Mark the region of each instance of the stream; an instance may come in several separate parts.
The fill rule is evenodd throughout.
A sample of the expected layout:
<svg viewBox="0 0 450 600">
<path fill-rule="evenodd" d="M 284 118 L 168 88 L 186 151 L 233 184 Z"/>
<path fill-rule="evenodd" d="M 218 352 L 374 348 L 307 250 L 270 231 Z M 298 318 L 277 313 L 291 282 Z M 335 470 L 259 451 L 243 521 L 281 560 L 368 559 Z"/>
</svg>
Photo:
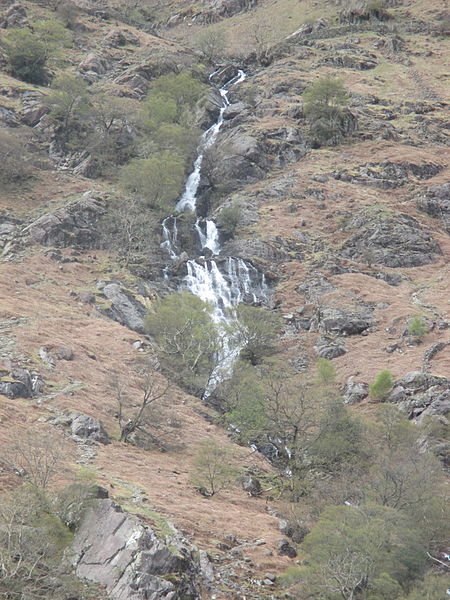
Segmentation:
<svg viewBox="0 0 450 600">
<path fill-rule="evenodd" d="M 233 319 L 232 309 L 245 300 L 251 300 L 254 304 L 267 301 L 269 290 L 264 277 L 254 266 L 240 258 L 228 256 L 220 259 L 220 267 L 216 259 L 221 253 L 220 235 L 214 220 L 197 218 L 194 226 L 202 251 L 207 251 L 208 258 L 203 255 L 187 261 L 187 274 L 179 286 L 179 290 L 187 290 L 212 306 L 212 318 L 220 328 L 223 341 L 223 356 L 219 357 L 219 364 L 212 376 L 208 388 L 210 392 L 222 378 L 221 374 L 229 371 L 240 350 L 224 326 Z M 230 103 L 228 96 L 230 89 L 246 80 L 246 74 L 240 69 L 237 75 L 219 89 L 222 103 L 217 121 L 201 136 L 197 157 L 192 171 L 187 179 L 184 191 L 177 203 L 176 208 L 177 213 L 190 211 L 196 215 L 198 194 L 202 171 L 202 165 L 205 151 L 214 144 L 224 121 L 224 112 Z M 171 260 L 176 260 L 183 250 L 179 245 L 176 214 L 168 217 L 162 222 L 163 241 L 161 245 Z M 167 267 L 164 274 L 167 276 Z"/>
</svg>

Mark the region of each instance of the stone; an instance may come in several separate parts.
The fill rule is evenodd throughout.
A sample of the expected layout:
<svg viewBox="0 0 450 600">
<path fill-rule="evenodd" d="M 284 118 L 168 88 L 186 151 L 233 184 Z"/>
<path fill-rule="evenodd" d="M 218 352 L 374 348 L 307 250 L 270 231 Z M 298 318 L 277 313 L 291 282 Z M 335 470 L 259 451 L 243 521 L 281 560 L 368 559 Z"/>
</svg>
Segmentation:
<svg viewBox="0 0 450 600">
<path fill-rule="evenodd" d="M 417 204 L 418 208 L 427 214 L 435 218 L 440 219 L 446 232 L 450 235 L 450 182 L 431 186 L 426 189 L 426 193 L 417 200 Z"/>
<path fill-rule="evenodd" d="M 55 361 L 53 357 L 51 356 L 49 347 L 43 346 L 41 347 L 40 347 L 38 352 L 39 356 L 44 364 L 45 364 L 47 368 L 52 369 L 55 367 Z"/>
<path fill-rule="evenodd" d="M 287 540 L 283 538 L 278 541 L 278 555 L 283 556 L 287 556 L 290 558 L 294 558 L 297 556 L 297 552 L 294 547 L 290 544 L 288 540 Z"/>
<path fill-rule="evenodd" d="M 83 73 L 93 73 L 98 76 L 105 74 L 109 68 L 109 63 L 105 58 L 98 55 L 94 53 L 90 53 L 78 66 L 78 70 Z"/>
<path fill-rule="evenodd" d="M 21 3 L 17 2 L 13 2 L 10 6 L 6 8 L 2 16 L 0 16 L 0 29 L 25 27 L 27 24 L 28 26 L 27 12 L 25 8 Z"/>
<path fill-rule="evenodd" d="M 260 496 L 262 492 L 262 487 L 260 482 L 257 478 L 250 476 L 245 476 L 240 478 L 240 484 L 243 490 L 247 492 L 251 496 Z"/>
<path fill-rule="evenodd" d="M 343 355 L 346 353 L 346 349 L 344 341 L 340 338 L 332 338 L 325 336 L 320 336 L 316 341 L 314 348 L 315 352 L 320 358 L 333 359 Z"/>
<path fill-rule="evenodd" d="M 401 410 L 411 419 L 419 421 L 426 416 L 441 417 L 446 417 L 450 411 L 450 380 L 444 377 L 429 374 L 423 371 L 413 371 L 408 373 L 400 379 L 396 381 L 392 390 L 387 397 L 387 401 L 398 405 Z"/>
<path fill-rule="evenodd" d="M 99 421 L 90 416 L 82 414 L 79 414 L 73 418 L 71 425 L 72 437 L 85 439 L 99 442 L 103 444 L 109 444 L 110 442 L 109 437 L 102 425 Z"/>
<path fill-rule="evenodd" d="M 345 310 L 341 308 L 329 307 L 325 307 L 319 310 L 318 321 L 319 330 L 329 334 L 346 335 L 353 335 L 360 334 L 374 325 L 374 321 L 371 312 L 364 308 L 351 310 Z"/>
<path fill-rule="evenodd" d="M 437 262 L 442 252 L 438 244 L 431 235 L 425 232 L 414 218 L 404 214 L 392 214 L 381 209 L 360 211 L 345 229 L 354 229 L 359 232 L 347 240 L 342 249 L 342 256 L 366 263 L 379 263 L 391 267 L 414 267 Z"/>
<path fill-rule="evenodd" d="M 8 127 L 15 127 L 19 125 L 15 112 L 13 110 L 0 106 L 0 124 L 4 125 Z"/>
<path fill-rule="evenodd" d="M 112 29 L 105 37 L 103 43 L 107 46 L 115 48 L 125 46 L 127 45 L 140 46 L 140 41 L 138 37 L 130 31 L 125 29 Z"/>
<path fill-rule="evenodd" d="M 152 529 L 125 512 L 115 503 L 109 499 L 100 499 L 89 509 L 75 534 L 74 540 L 70 550 L 70 560 L 78 577 L 92 581 L 105 587 L 111 600 L 173 600 L 184 597 L 200 598 L 200 594 L 197 582 L 198 578 L 199 566 L 192 550 L 174 534 L 170 542 L 170 548 L 160 540 Z"/>
<path fill-rule="evenodd" d="M 365 383 L 361 382 L 354 382 L 351 376 L 347 381 L 344 387 L 343 394 L 344 402 L 348 404 L 355 404 L 360 402 L 368 396 L 369 392 L 369 385 Z"/>
<path fill-rule="evenodd" d="M 130 292 L 124 289 L 119 284 L 113 283 L 103 286 L 102 293 L 110 302 L 110 308 L 101 308 L 97 305 L 98 309 L 109 317 L 115 320 L 133 330 L 140 333 L 144 333 L 144 318 L 147 312 L 144 306 L 135 299 Z"/>
<path fill-rule="evenodd" d="M 38 218 L 22 230 L 22 234 L 30 235 L 32 242 L 46 246 L 67 247 L 79 246 L 85 248 L 92 248 L 96 246 L 99 234 L 95 227 L 98 220 L 106 211 L 106 203 L 101 199 L 93 196 L 88 192 L 78 199 L 71 202 L 52 213 L 48 213 Z"/>
<path fill-rule="evenodd" d="M 59 347 L 55 347 L 52 351 L 52 352 L 56 358 L 61 360 L 72 361 L 74 357 L 74 353 L 72 348 L 60 346 Z"/>
</svg>

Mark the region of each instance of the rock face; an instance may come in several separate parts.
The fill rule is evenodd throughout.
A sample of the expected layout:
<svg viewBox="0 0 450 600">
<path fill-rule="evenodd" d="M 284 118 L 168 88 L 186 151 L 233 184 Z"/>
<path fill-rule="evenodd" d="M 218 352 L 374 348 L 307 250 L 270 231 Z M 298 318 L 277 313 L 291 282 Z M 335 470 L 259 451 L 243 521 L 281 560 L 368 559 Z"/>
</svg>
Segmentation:
<svg viewBox="0 0 450 600">
<path fill-rule="evenodd" d="M 357 403 L 361 401 L 368 396 L 369 392 L 369 388 L 368 384 L 361 382 L 354 382 L 351 377 L 347 382 L 344 388 L 343 392 L 343 396 L 345 403 L 349 404 L 353 404 Z"/>
<path fill-rule="evenodd" d="M 123 511 L 119 506 L 109 499 L 101 499 L 89 510 L 76 533 L 73 544 L 71 561 L 75 568 L 78 576 L 105 586 L 111 600 L 181 600 L 185 598 L 198 599 L 200 595 L 194 582 L 197 566 L 190 550 L 176 541 L 172 542 L 179 547 L 174 551 L 170 550 L 155 534 L 153 530 Z M 170 574 L 170 581 L 164 577 Z"/>
<path fill-rule="evenodd" d="M 111 304 L 110 308 L 100 309 L 104 314 L 135 331 L 142 333 L 144 330 L 144 317 L 146 313 L 145 309 L 138 301 L 134 299 L 131 293 L 123 289 L 117 283 L 112 283 L 103 287 L 102 291 Z"/>
<path fill-rule="evenodd" d="M 30 398 L 42 391 L 43 387 L 43 380 L 39 373 L 18 367 L 17 367 L 3 375 L 0 371 L 0 394 L 12 399 L 17 398 Z"/>
<path fill-rule="evenodd" d="M 391 267 L 415 267 L 437 262 L 439 255 L 442 254 L 440 247 L 430 234 L 426 233 L 415 219 L 405 214 L 393 215 L 381 209 L 380 210 L 362 211 L 353 218 L 347 228 L 359 231 L 345 243 L 342 250 L 342 255 L 347 258 L 370 264 L 378 263 Z"/>
<path fill-rule="evenodd" d="M 340 308 L 328 307 L 321 309 L 318 318 L 318 324 L 319 330 L 329 334 L 352 335 L 360 334 L 374 325 L 374 321 L 370 312 L 365 308 L 350 310 L 345 310 Z"/>
<path fill-rule="evenodd" d="M 445 417 L 450 411 L 450 380 L 444 377 L 440 377 L 428 374 L 421 371 L 413 371 L 408 373 L 401 379 L 397 381 L 387 399 L 390 402 L 398 404 L 400 409 L 407 414 L 409 418 L 413 419 L 422 418 L 426 416 L 436 416 Z"/>
<path fill-rule="evenodd" d="M 22 233 L 29 234 L 33 242 L 47 246 L 67 247 L 76 245 L 86 248 L 94 248 L 98 240 L 98 233 L 95 228 L 96 222 L 105 212 L 105 205 L 104 201 L 87 193 L 80 198 L 70 203 L 54 212 L 43 215 L 26 227 Z"/>
<path fill-rule="evenodd" d="M 346 350 L 344 342 L 341 338 L 332 338 L 328 336 L 320 336 L 317 340 L 314 347 L 315 351 L 320 358 L 331 359 L 336 358 L 345 354 Z"/>
<path fill-rule="evenodd" d="M 417 204 L 418 208 L 434 218 L 440 219 L 446 232 L 450 234 L 450 183 L 440 184 L 428 187 L 424 195 L 418 199 Z"/>
</svg>

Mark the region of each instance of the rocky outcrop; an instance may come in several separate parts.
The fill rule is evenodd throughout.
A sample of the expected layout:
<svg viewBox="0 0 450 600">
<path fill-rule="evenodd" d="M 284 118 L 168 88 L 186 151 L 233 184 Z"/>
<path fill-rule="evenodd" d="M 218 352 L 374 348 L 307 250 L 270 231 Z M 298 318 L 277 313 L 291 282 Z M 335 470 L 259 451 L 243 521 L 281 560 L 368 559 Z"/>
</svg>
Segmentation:
<svg viewBox="0 0 450 600">
<path fill-rule="evenodd" d="M 171 16 L 166 25 L 170 27 L 176 26 L 183 22 L 189 21 L 197 23 L 213 23 L 225 18 L 230 17 L 238 13 L 246 11 L 255 6 L 258 0 L 203 0 L 203 8 L 197 5 L 195 7 L 189 7 L 182 12 Z"/>
<path fill-rule="evenodd" d="M 371 311 L 364 307 L 356 307 L 352 309 L 346 309 L 326 306 L 318 309 L 316 317 L 319 331 L 329 334 L 345 335 L 354 335 L 361 334 L 374 325 L 374 320 Z"/>
<path fill-rule="evenodd" d="M 90 53 L 78 66 L 78 70 L 85 80 L 87 80 L 90 84 L 96 81 L 107 72 L 110 67 L 108 60 L 105 58 L 94 53 Z"/>
<path fill-rule="evenodd" d="M 102 313 L 131 329 L 140 333 L 144 332 L 144 318 L 147 312 L 143 305 L 134 298 L 131 292 L 122 288 L 119 284 L 113 283 L 102 286 L 102 292 L 109 302 L 107 306 L 96 305 Z"/>
<path fill-rule="evenodd" d="M 287 259 L 287 255 L 283 250 L 275 245 L 263 241 L 256 238 L 251 239 L 234 239 L 226 243 L 223 248 L 222 253 L 226 255 L 234 256 L 253 262 L 269 263 L 272 265 Z"/>
<path fill-rule="evenodd" d="M 97 246 L 99 234 L 95 227 L 98 220 L 105 212 L 106 206 L 104 201 L 88 192 L 78 199 L 69 203 L 65 206 L 52 213 L 48 213 L 40 217 L 25 228 L 22 233 L 30 236 L 32 242 L 48 246 L 67 247 L 80 246 L 84 248 L 93 248 Z"/>
<path fill-rule="evenodd" d="M 404 214 L 395 215 L 381 209 L 376 210 L 364 210 L 359 212 L 345 228 L 359 231 L 345 243 L 342 250 L 342 256 L 368 264 L 377 263 L 392 267 L 416 267 L 436 262 L 442 253 L 438 244 L 431 235 L 425 232 L 414 218 Z"/>
<path fill-rule="evenodd" d="M 0 17 L 0 28 L 6 29 L 7 28 L 13 28 L 24 27 L 28 25 L 27 11 L 23 5 L 18 2 L 14 2 L 9 6 L 8 6 Z"/>
<path fill-rule="evenodd" d="M 446 232 L 450 234 L 450 182 L 444 184 L 431 186 L 427 188 L 425 194 L 418 199 L 417 204 L 418 208 L 429 215 L 435 218 L 440 219 Z"/>
<path fill-rule="evenodd" d="M 138 37 L 130 31 L 126 29 L 113 29 L 104 37 L 103 44 L 106 46 L 114 48 L 130 45 L 136 46 L 140 46 L 140 41 Z"/>
<path fill-rule="evenodd" d="M 0 370 L 0 394 L 12 399 L 17 398 L 30 398 L 43 391 L 43 386 L 44 386 L 42 377 L 38 372 L 25 369 L 19 367 L 15 367 L 10 370 Z"/>
<path fill-rule="evenodd" d="M 33 127 L 37 125 L 45 115 L 49 113 L 50 109 L 43 103 L 44 97 L 41 93 L 34 91 L 26 90 L 22 96 L 22 102 L 23 106 L 22 110 L 21 119 L 26 125 Z"/>
<path fill-rule="evenodd" d="M 443 169 L 442 165 L 431 163 L 413 163 L 384 161 L 381 163 L 367 163 L 356 167 L 352 170 L 343 170 L 332 173 L 335 179 L 352 183 L 375 186 L 384 189 L 393 189 L 404 185 L 412 178 L 419 180 L 426 180 L 436 175 Z"/>
<path fill-rule="evenodd" d="M 345 344 L 343 339 L 339 338 L 335 338 L 328 336 L 320 336 L 317 340 L 314 349 L 317 355 L 321 358 L 329 359 L 333 359 L 343 355 L 346 353 L 346 349 Z"/>
<path fill-rule="evenodd" d="M 397 404 L 401 410 L 407 414 L 410 419 L 421 419 L 426 416 L 445 417 L 450 411 L 450 380 L 444 377 L 440 377 L 419 371 L 412 371 L 396 382 L 392 390 L 388 396 L 387 401 Z"/>
<path fill-rule="evenodd" d="M 365 383 L 361 382 L 355 382 L 352 377 L 347 380 L 347 382 L 345 385 L 342 393 L 343 393 L 344 402 L 348 404 L 355 404 L 361 401 L 367 397 L 369 393 L 369 385 Z"/>
<path fill-rule="evenodd" d="M 111 600 L 181 600 L 185 598 L 199 599 L 200 594 L 195 581 L 199 568 L 192 551 L 177 535 L 175 530 L 170 539 L 170 548 L 160 540 L 152 529 L 122 510 L 119 505 L 108 499 L 100 499 L 87 513 L 76 533 L 71 550 L 71 561 L 79 577 L 98 583 L 105 587 Z"/>
</svg>

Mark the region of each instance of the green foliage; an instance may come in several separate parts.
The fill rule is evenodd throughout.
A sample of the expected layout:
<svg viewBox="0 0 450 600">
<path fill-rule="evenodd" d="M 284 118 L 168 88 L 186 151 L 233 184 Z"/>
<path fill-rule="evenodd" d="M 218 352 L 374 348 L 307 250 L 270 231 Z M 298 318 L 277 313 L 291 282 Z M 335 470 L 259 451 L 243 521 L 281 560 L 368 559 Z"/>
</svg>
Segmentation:
<svg viewBox="0 0 450 600">
<path fill-rule="evenodd" d="M 34 24 L 34 32 L 44 44 L 46 48 L 47 57 L 62 56 L 62 48 L 71 48 L 73 40 L 72 35 L 61 22 L 52 20 L 47 20 L 45 21 L 39 21 Z"/>
<path fill-rule="evenodd" d="M 176 120 L 179 124 L 187 116 L 187 112 L 191 110 L 202 95 L 207 87 L 195 78 L 187 71 L 183 71 L 178 74 L 171 73 L 161 76 L 152 83 L 150 94 L 150 98 L 154 95 L 174 101 L 177 109 Z"/>
<path fill-rule="evenodd" d="M 393 380 L 391 372 L 388 370 L 382 370 L 378 375 L 373 383 L 369 386 L 371 396 L 377 400 L 383 400 L 391 390 L 393 386 Z"/>
<path fill-rule="evenodd" d="M 303 95 L 304 107 L 304 113 L 310 125 L 310 133 L 314 142 L 321 144 L 337 143 L 345 132 L 348 100 L 348 95 L 341 80 L 328 76 L 319 79 L 306 90 Z"/>
<path fill-rule="evenodd" d="M 316 381 L 317 385 L 322 386 L 327 386 L 334 385 L 336 380 L 336 370 L 333 364 L 330 360 L 323 358 L 319 358 L 317 362 L 317 366 Z"/>
<path fill-rule="evenodd" d="M 77 5 L 71 0 L 60 0 L 57 5 L 56 9 L 56 13 L 58 18 L 63 24 L 66 28 L 72 29 L 76 24 L 77 18 L 79 13 L 79 9 Z"/>
<path fill-rule="evenodd" d="M 421 340 L 428 332 L 428 328 L 423 318 L 419 316 L 414 316 L 412 320 L 408 323 L 408 333 L 412 336 L 414 336 L 417 340 Z"/>
<path fill-rule="evenodd" d="M 319 468 L 323 470 L 335 471 L 339 469 L 345 464 L 350 464 L 362 459 L 363 455 L 363 431 L 360 423 L 353 418 L 348 409 L 340 399 L 334 398 L 327 404 L 323 415 L 319 422 L 318 436 L 311 445 L 309 450 L 314 464 Z"/>
<path fill-rule="evenodd" d="M 87 85 L 81 77 L 70 74 L 65 74 L 56 77 L 52 83 L 52 92 L 46 97 L 46 103 L 50 110 L 50 116 L 59 128 L 60 132 L 61 140 L 64 146 L 69 148 L 78 147 L 81 140 L 85 138 L 84 131 L 85 121 L 89 115 L 90 111 L 90 99 Z"/>
<path fill-rule="evenodd" d="M 47 78 L 45 69 L 48 58 L 48 47 L 39 37 L 28 29 L 24 28 L 22 29 L 14 29 L 8 30 L 4 37 L 4 43 L 8 60 L 13 76 L 33 84 L 44 84 Z"/>
<path fill-rule="evenodd" d="M 345 4 L 339 14 L 339 21 L 344 22 L 357 23 L 362 21 L 366 21 L 372 19 L 383 20 L 389 17 L 384 8 L 384 0 L 344 0 L 343 4 Z"/>
<path fill-rule="evenodd" d="M 388 590 L 395 596 L 411 577 L 415 577 L 423 572 L 427 559 L 416 534 L 411 528 L 411 523 L 395 510 L 377 505 L 366 505 L 359 507 L 347 506 L 329 507 L 324 511 L 311 533 L 307 535 L 302 546 L 307 555 L 307 566 L 290 573 L 290 582 L 302 581 L 310 597 L 332 600 L 344 599 L 351 600 L 355 598 L 380 600 L 385 597 Z"/>
<path fill-rule="evenodd" d="M 281 321 L 279 315 L 273 312 L 241 303 L 237 307 L 235 311 L 236 322 L 233 325 L 235 341 L 242 349 L 240 353 L 241 358 L 248 361 L 253 365 L 259 364 L 263 358 L 269 356 L 275 352 L 275 342 L 277 333 L 281 327 Z"/>
<path fill-rule="evenodd" d="M 422 580 L 416 583 L 411 592 L 407 596 L 402 596 L 400 600 L 444 600 L 448 595 L 447 591 L 449 588 L 449 583 L 448 578 L 445 573 L 432 572 L 428 572 Z"/>
<path fill-rule="evenodd" d="M 235 201 L 230 204 L 226 206 L 221 209 L 217 219 L 218 225 L 224 229 L 232 236 L 234 236 L 235 232 L 241 221 L 242 217 L 242 211 L 241 207 L 238 202 Z"/>
<path fill-rule="evenodd" d="M 197 297 L 187 292 L 177 292 L 159 301 L 152 312 L 147 315 L 145 322 L 146 331 L 153 337 L 158 345 L 158 354 L 164 372 L 185 389 L 195 394 L 202 395 L 208 384 L 222 348 L 221 339 L 218 328 L 211 318 L 212 307 Z"/>
<path fill-rule="evenodd" d="M 182 190 L 185 174 L 183 159 L 166 151 L 153 154 L 147 159 L 134 159 L 121 170 L 121 183 L 124 190 L 144 203 L 150 208 L 163 212 L 169 212 L 170 208 Z"/>
<path fill-rule="evenodd" d="M 205 440 L 201 445 L 200 449 L 194 460 L 194 471 L 191 480 L 194 485 L 201 490 L 204 495 L 212 496 L 220 491 L 229 487 L 237 475 L 238 471 L 231 463 L 233 456 L 233 452 L 211 440 Z"/>
<path fill-rule="evenodd" d="M 19 184 L 23 182 L 32 176 L 32 164 L 28 150 L 22 140 L 15 135 L 0 128 L 0 183 L 4 185 Z"/>
</svg>

